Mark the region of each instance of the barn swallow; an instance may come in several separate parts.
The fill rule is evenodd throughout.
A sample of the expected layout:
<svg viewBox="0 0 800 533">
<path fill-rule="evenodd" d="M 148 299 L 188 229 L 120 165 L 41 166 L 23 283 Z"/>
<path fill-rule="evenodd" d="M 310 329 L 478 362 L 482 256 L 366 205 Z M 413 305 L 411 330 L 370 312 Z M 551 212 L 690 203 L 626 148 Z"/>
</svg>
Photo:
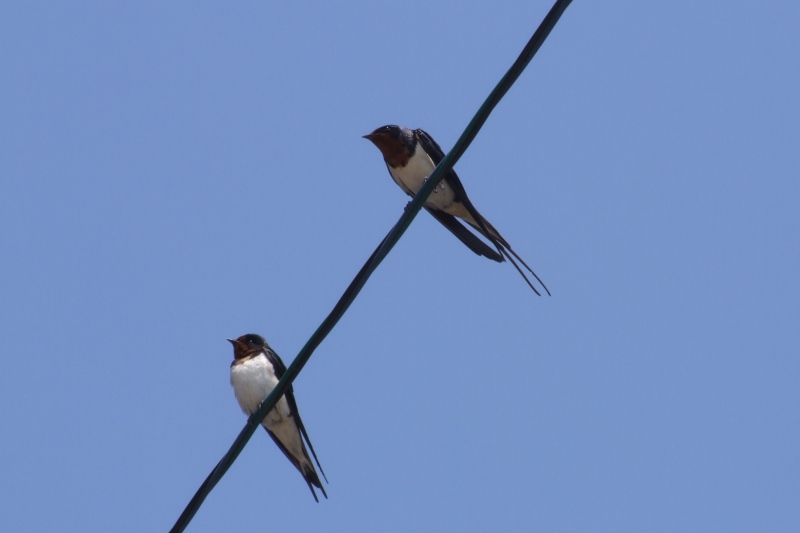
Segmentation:
<svg viewBox="0 0 800 533">
<path fill-rule="evenodd" d="M 451 168 L 433 191 L 424 206 L 427 211 L 475 253 L 501 263 L 507 258 L 519 272 L 536 294 L 541 295 L 516 262 L 514 257 L 532 274 L 550 296 L 549 291 L 542 281 L 491 224 L 477 210 L 469 199 L 455 171 Z M 422 129 L 411 130 L 398 125 L 385 125 L 362 137 L 371 141 L 381 151 L 392 179 L 412 198 L 446 155 L 431 136 Z M 459 222 L 456 217 L 465 221 L 494 245 L 497 251 L 490 247 Z"/>
<path fill-rule="evenodd" d="M 238 403 L 245 414 L 252 415 L 259 407 L 276 385 L 286 370 L 283 361 L 261 336 L 254 334 L 247 334 L 235 339 L 227 339 L 234 346 L 234 359 L 231 365 L 231 381 Z M 275 443 L 305 479 L 316 501 L 319 501 L 314 487 L 319 488 L 326 499 L 327 494 L 308 455 L 303 439 L 307 444 L 323 476 L 327 480 L 310 441 L 300 416 L 291 384 L 285 394 L 265 417 L 261 423 Z"/>
</svg>

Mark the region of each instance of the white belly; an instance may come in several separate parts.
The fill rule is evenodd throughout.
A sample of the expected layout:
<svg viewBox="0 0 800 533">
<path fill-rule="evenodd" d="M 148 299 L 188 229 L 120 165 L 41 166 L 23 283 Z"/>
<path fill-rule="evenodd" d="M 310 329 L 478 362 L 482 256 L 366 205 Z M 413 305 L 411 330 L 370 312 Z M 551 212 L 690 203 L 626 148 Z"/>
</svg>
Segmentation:
<svg viewBox="0 0 800 533">
<path fill-rule="evenodd" d="M 418 148 L 408 162 L 405 167 L 389 168 L 390 173 L 394 181 L 408 194 L 415 195 L 435 167 L 430 157 Z M 446 180 L 442 180 L 426 201 L 426 206 L 449 212 L 455 202 L 455 195 Z"/>
<path fill-rule="evenodd" d="M 274 388 L 279 381 L 275 375 L 271 365 L 265 355 L 260 355 L 243 363 L 231 366 L 231 380 L 238 403 L 244 412 L 249 415 L 256 411 L 263 401 Z M 302 472 L 314 470 L 313 465 L 309 462 L 298 426 L 290 413 L 288 404 L 284 396 L 279 401 L 276 406 L 267 414 L 262 423 L 283 445 L 295 459 Z"/>
<path fill-rule="evenodd" d="M 279 381 L 275 375 L 271 365 L 264 354 L 261 354 L 241 364 L 231 366 L 231 381 L 238 403 L 245 414 L 250 415 L 256 411 L 263 401 L 273 389 Z M 289 416 L 289 407 L 284 396 L 264 419 L 265 423 L 283 420 Z"/>
</svg>

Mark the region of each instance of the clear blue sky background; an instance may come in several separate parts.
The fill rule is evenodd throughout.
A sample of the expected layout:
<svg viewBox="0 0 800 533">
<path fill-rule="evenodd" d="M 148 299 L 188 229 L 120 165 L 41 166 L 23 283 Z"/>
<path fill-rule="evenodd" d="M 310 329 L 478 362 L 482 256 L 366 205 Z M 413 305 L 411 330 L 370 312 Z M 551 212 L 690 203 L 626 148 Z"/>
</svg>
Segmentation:
<svg viewBox="0 0 800 533">
<path fill-rule="evenodd" d="M 494 113 L 456 168 L 476 205 L 550 286 L 553 297 L 535 297 L 511 266 L 478 258 L 423 212 L 295 383 L 300 409 L 328 478 L 330 499 L 315 505 L 302 478 L 260 430 L 193 520 L 190 532 L 233 531 L 797 531 L 800 526 L 800 111 L 799 2 L 601 2 L 576 0 L 529 67 Z M 288 364 L 407 205 L 407 197 L 392 183 L 377 149 L 360 136 L 387 122 L 425 128 L 448 150 L 549 9 L 549 1 L 494 2 L 209 2 L 3 2 L 0 6 L 0 259 L 2 371 L 0 375 L 0 528 L 4 531 L 166 531 L 245 423 L 229 384 L 230 336 L 262 333 Z"/>
</svg>

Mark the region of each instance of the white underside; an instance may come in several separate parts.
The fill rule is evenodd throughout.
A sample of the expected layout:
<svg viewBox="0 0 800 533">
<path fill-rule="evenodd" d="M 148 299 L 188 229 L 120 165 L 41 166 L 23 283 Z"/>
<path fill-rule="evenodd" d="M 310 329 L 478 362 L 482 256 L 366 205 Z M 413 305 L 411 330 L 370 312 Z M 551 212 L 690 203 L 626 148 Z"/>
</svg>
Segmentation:
<svg viewBox="0 0 800 533">
<path fill-rule="evenodd" d="M 394 181 L 407 193 L 415 195 L 435 167 L 430 157 L 422 150 L 418 148 L 408 162 L 405 167 L 389 168 L 390 173 Z M 468 221 L 472 221 L 472 218 L 460 202 L 456 202 L 454 192 L 446 180 L 442 180 L 426 201 L 426 206 L 440 210 Z"/>
<path fill-rule="evenodd" d="M 263 353 L 242 363 L 231 366 L 231 381 L 238 403 L 245 414 L 250 415 L 255 412 L 264 400 L 277 384 L 278 380 L 267 357 Z M 276 436 L 290 452 L 294 456 L 302 463 L 306 462 L 302 439 L 298 428 L 291 415 L 288 403 L 284 395 L 278 402 L 276 406 L 265 417 L 262 424 Z"/>
</svg>

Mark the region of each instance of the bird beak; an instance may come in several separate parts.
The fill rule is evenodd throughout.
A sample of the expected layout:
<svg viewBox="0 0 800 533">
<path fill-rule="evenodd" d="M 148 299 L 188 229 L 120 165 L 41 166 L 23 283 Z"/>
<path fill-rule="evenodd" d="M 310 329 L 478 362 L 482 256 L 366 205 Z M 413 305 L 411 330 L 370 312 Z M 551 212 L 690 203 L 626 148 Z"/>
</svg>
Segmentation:
<svg viewBox="0 0 800 533">
<path fill-rule="evenodd" d="M 368 134 L 361 137 L 369 140 L 372 140 L 373 136 L 373 134 L 372 133 Z"/>
<path fill-rule="evenodd" d="M 237 340 L 231 339 L 229 338 L 225 340 L 228 340 L 232 345 L 236 346 L 238 342 Z"/>
</svg>

